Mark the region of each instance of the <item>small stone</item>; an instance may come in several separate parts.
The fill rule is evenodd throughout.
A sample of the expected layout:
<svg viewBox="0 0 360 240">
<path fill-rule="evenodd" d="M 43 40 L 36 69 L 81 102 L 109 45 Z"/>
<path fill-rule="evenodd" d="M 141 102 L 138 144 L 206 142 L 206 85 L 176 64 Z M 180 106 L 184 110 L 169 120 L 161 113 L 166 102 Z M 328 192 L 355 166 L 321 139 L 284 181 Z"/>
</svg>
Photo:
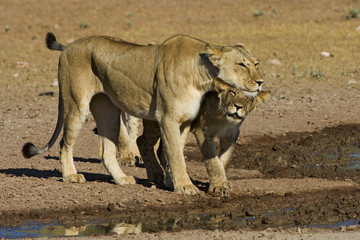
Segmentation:
<svg viewBox="0 0 360 240">
<path fill-rule="evenodd" d="M 269 59 L 267 62 L 267 64 L 280 66 L 281 65 L 282 65 L 281 61 L 278 59 Z"/>
<path fill-rule="evenodd" d="M 279 99 L 288 99 L 288 97 L 282 94 L 280 94 L 278 98 Z"/>
<path fill-rule="evenodd" d="M 58 85 L 58 81 L 56 79 L 52 82 L 54 83 L 51 83 L 52 88 L 53 87 L 57 87 Z"/>
<path fill-rule="evenodd" d="M 13 67 L 20 68 L 27 68 L 29 67 L 29 63 L 25 61 L 17 61 L 13 63 Z"/>
<path fill-rule="evenodd" d="M 73 38 L 71 38 L 66 41 L 68 45 L 69 44 L 70 44 L 76 40 Z"/>
<path fill-rule="evenodd" d="M 360 25 L 355 28 L 357 29 L 355 30 L 360 31 Z"/>
<path fill-rule="evenodd" d="M 319 54 L 323 57 L 333 57 L 333 54 L 330 53 L 325 51 L 323 51 Z"/>
<path fill-rule="evenodd" d="M 349 80 L 348 82 L 349 86 L 350 84 L 354 84 L 358 81 L 353 80 Z"/>
<path fill-rule="evenodd" d="M 16 78 L 19 77 L 19 73 L 14 73 L 13 76 L 14 77 Z"/>
</svg>

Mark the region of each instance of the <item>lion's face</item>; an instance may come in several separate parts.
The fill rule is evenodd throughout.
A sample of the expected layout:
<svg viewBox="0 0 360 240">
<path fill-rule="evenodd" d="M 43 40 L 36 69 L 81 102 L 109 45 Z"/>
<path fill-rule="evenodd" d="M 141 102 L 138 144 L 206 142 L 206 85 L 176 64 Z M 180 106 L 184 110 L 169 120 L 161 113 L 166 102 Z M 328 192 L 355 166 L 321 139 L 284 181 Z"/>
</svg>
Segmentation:
<svg viewBox="0 0 360 240">
<path fill-rule="evenodd" d="M 238 89 L 248 96 L 255 97 L 257 93 L 261 91 L 261 86 L 264 81 L 263 77 L 259 70 L 259 64 L 250 54 L 246 49 L 241 46 L 225 47 L 220 47 L 207 45 L 207 50 L 208 56 L 213 65 L 217 67 L 219 70 L 218 78 L 222 79 L 225 82 L 233 87 Z"/>
<path fill-rule="evenodd" d="M 256 97 L 253 98 L 248 96 L 241 91 L 232 87 L 225 83 L 221 80 L 215 78 L 215 84 L 219 99 L 220 99 L 219 106 L 219 113 L 229 121 L 237 123 L 243 120 L 246 116 L 248 114 L 259 105 L 267 100 L 270 96 L 270 92 L 267 91 L 259 92 Z"/>
<path fill-rule="evenodd" d="M 245 118 L 247 114 L 251 104 L 252 100 L 245 95 L 245 94 L 236 89 L 232 88 L 233 89 L 228 89 L 224 91 L 220 92 L 218 96 L 220 100 L 219 107 L 219 111 L 221 115 L 231 122 L 239 122 Z"/>
</svg>

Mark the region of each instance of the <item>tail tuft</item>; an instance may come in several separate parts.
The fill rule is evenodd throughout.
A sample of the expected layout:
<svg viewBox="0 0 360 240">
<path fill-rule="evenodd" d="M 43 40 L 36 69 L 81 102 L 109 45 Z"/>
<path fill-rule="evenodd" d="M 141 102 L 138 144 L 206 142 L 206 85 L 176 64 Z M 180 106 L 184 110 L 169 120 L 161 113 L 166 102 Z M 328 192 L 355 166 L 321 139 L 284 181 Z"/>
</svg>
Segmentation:
<svg viewBox="0 0 360 240">
<path fill-rule="evenodd" d="M 48 32 L 46 36 L 46 45 L 48 49 L 62 51 L 66 49 L 66 47 L 58 42 L 57 42 L 56 38 L 54 34 L 50 32 Z"/>
<path fill-rule="evenodd" d="M 30 158 L 38 154 L 38 151 L 36 147 L 33 143 L 31 143 L 29 142 L 25 144 L 22 149 L 23 156 L 26 158 Z"/>
</svg>

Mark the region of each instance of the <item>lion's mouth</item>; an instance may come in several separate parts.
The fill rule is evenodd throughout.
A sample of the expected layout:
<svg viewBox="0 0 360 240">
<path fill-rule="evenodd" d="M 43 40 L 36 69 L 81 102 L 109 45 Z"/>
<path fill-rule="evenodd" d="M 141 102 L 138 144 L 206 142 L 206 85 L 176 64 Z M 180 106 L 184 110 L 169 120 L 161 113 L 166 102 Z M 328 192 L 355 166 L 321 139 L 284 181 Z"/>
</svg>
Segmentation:
<svg viewBox="0 0 360 240">
<path fill-rule="evenodd" d="M 258 95 L 259 91 L 259 90 L 252 91 L 246 90 L 241 90 L 241 92 L 245 94 L 247 97 L 254 98 Z"/>
<path fill-rule="evenodd" d="M 240 116 L 236 113 L 228 113 L 228 115 L 227 116 L 232 118 L 241 120 L 245 117 Z"/>
</svg>

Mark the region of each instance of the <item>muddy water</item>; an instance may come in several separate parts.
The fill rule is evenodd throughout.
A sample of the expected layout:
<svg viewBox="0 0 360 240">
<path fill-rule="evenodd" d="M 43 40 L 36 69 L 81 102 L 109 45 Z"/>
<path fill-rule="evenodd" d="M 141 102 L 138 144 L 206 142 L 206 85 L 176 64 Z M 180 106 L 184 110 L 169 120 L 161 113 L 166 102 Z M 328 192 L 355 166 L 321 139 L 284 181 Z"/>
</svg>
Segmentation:
<svg viewBox="0 0 360 240">
<path fill-rule="evenodd" d="M 0 227 L 0 238 L 12 238 L 77 235 L 86 236 L 147 232 L 172 231 L 180 231 L 186 229 L 207 229 L 236 230 L 244 228 L 253 229 L 262 229 L 270 227 L 307 227 L 338 228 L 342 226 L 359 225 L 360 217 L 360 191 L 356 186 L 343 189 L 325 190 L 314 192 L 307 192 L 296 194 L 286 194 L 282 196 L 271 194 L 244 196 L 235 194 L 228 199 L 203 199 L 174 207 L 166 206 L 149 209 L 138 207 L 133 211 L 117 212 L 111 208 L 86 210 L 89 217 L 82 219 L 76 219 L 84 209 L 74 210 L 72 217 L 55 221 L 50 219 L 62 219 L 58 212 L 46 214 L 47 222 L 36 221 L 39 214 L 24 216 L 1 215 L 5 218 L 18 217 L 18 223 Z M 311 133 L 291 133 L 277 138 L 266 136 L 254 140 L 246 144 L 237 146 L 235 153 L 233 167 L 245 169 L 257 169 L 261 171 L 265 178 L 292 178 L 315 177 L 330 179 L 349 179 L 359 183 L 360 169 L 360 125 L 347 125 L 325 129 L 319 132 Z M 187 151 L 186 156 L 192 159 L 197 159 L 200 155 Z"/>
<path fill-rule="evenodd" d="M 260 219 L 262 224 L 266 224 L 264 219 L 267 217 L 276 218 L 280 218 L 287 214 L 295 211 L 295 209 L 287 208 L 281 210 L 263 213 L 261 217 L 257 216 L 244 216 L 233 213 L 228 214 L 210 213 L 199 213 L 188 216 L 179 216 L 175 218 L 168 218 L 158 219 L 154 226 L 154 219 L 142 219 L 136 222 L 127 222 L 120 218 L 105 219 L 97 220 L 88 220 L 80 225 L 71 223 L 63 224 L 58 221 L 44 223 L 33 221 L 29 221 L 20 226 L 14 227 L 0 227 L 0 238 L 7 238 L 11 239 L 26 238 L 54 237 L 73 236 L 93 236 L 116 235 L 147 232 L 172 231 L 177 231 L 187 229 L 199 229 L 212 230 L 216 229 L 223 230 L 228 230 L 228 225 L 233 225 L 232 229 L 238 229 L 253 226 Z M 348 219 L 348 220 L 337 222 L 331 222 L 320 224 L 311 224 L 303 225 L 293 222 L 279 226 L 275 225 L 271 225 L 271 227 L 278 227 L 325 228 L 339 228 L 343 226 L 350 226 L 359 225 L 359 219 Z"/>
</svg>

